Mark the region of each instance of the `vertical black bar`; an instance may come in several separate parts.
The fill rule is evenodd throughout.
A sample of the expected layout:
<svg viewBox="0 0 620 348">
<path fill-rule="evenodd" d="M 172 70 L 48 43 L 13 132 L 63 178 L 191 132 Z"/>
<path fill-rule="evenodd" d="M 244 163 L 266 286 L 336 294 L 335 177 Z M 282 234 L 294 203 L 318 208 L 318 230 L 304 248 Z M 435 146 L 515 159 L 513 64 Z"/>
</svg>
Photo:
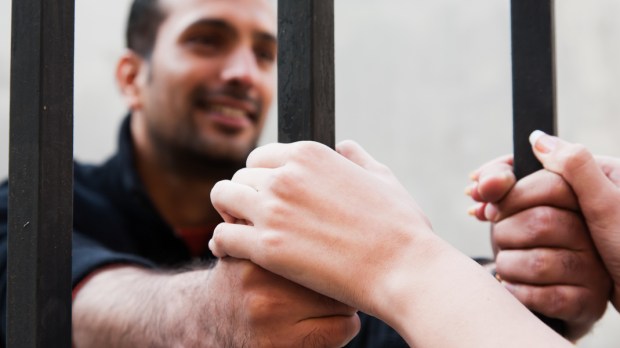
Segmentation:
<svg viewBox="0 0 620 348">
<path fill-rule="evenodd" d="M 280 0 L 278 4 L 278 94 L 279 104 L 278 113 L 279 133 L 278 137 L 280 142 L 292 142 L 302 140 L 316 140 L 333 148 L 335 141 L 335 89 L 334 66 L 334 0 Z"/>
<path fill-rule="evenodd" d="M 550 134 L 556 134 L 555 73 L 554 40 L 554 0 L 511 0 L 512 51 L 513 91 L 513 133 L 515 164 L 515 173 L 519 179 L 541 168 L 532 151 L 528 139 L 530 133 L 534 130 L 538 129 Z"/>
<path fill-rule="evenodd" d="M 554 29 L 554 0 L 511 0 L 511 7 L 513 106 L 513 123 L 514 165 L 515 175 L 519 179 L 542 168 L 532 151 L 528 138 L 532 131 L 538 129 L 550 134 L 556 134 L 555 60 Z M 535 313 L 538 317 L 557 332 L 563 335 L 566 331 L 565 322 Z"/>
<path fill-rule="evenodd" d="M 71 347 L 71 247 L 73 166 L 72 162 L 73 130 L 73 62 L 74 27 L 74 0 L 21 0 L 12 2 L 11 89 L 10 124 L 8 250 L 7 347 Z"/>
</svg>

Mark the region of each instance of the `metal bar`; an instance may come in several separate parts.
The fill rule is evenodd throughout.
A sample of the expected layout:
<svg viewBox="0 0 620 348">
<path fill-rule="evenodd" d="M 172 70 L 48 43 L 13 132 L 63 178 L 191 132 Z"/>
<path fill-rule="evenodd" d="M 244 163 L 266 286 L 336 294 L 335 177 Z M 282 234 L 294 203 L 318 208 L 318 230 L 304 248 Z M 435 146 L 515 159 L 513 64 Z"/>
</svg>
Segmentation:
<svg viewBox="0 0 620 348">
<path fill-rule="evenodd" d="M 335 141 L 335 88 L 334 65 L 334 0 L 297 0 L 295 1 L 278 1 L 278 96 L 279 102 L 278 112 L 279 132 L 278 137 L 280 142 L 292 142 L 302 140 L 313 140 L 321 142 L 333 148 Z"/>
<path fill-rule="evenodd" d="M 521 178 L 537 170 L 542 168 L 532 152 L 528 139 L 530 133 L 534 130 L 538 129 L 550 134 L 556 134 L 555 64 L 554 49 L 554 0 L 511 0 L 511 7 L 513 93 L 513 134 L 515 162 L 514 166 L 517 177 Z"/>
<path fill-rule="evenodd" d="M 9 187 L 7 321 L 7 347 L 71 347 L 71 248 L 73 180 L 72 148 L 73 144 L 73 63 L 74 28 L 74 0 L 21 0 L 12 2 L 12 22 Z"/>
<path fill-rule="evenodd" d="M 528 138 L 532 131 L 538 129 L 550 134 L 556 134 L 555 56 L 554 43 L 554 0 L 511 0 L 511 7 L 513 110 L 513 130 L 514 164 L 515 175 L 519 179 L 542 168 L 532 151 Z M 565 334 L 566 326 L 563 321 L 551 318 L 535 313 L 541 320 L 560 334 Z"/>
</svg>

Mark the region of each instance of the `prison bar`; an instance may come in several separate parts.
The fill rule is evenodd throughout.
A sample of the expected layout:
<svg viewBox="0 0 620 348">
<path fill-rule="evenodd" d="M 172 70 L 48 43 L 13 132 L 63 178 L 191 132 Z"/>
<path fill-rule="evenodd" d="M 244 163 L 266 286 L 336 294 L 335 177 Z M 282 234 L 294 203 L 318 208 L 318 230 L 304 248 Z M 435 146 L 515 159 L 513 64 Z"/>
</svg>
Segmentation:
<svg viewBox="0 0 620 348">
<path fill-rule="evenodd" d="M 297 0 L 295 1 L 278 1 L 278 140 L 285 143 L 303 140 L 312 140 L 320 142 L 333 148 L 335 141 L 335 98 L 334 55 L 334 0 Z"/>
<path fill-rule="evenodd" d="M 73 141 L 73 84 L 74 0 L 21 0 L 12 2 L 12 15 L 9 173 L 7 327 L 7 347 L 71 347 L 71 248 L 73 181 L 72 153 Z"/>
<path fill-rule="evenodd" d="M 542 168 L 540 163 L 533 154 L 529 140 L 529 135 L 536 129 L 541 130 L 549 134 L 556 134 L 555 54 L 554 39 L 554 0 L 511 0 L 511 7 L 512 77 L 513 105 L 513 135 L 514 167 L 515 175 L 519 179 Z M 557 332 L 564 335 L 566 331 L 565 323 L 560 320 L 551 318 L 535 313 L 539 318 Z"/>
<path fill-rule="evenodd" d="M 72 124 L 74 0 L 21 0 L 13 3 L 12 36 L 10 162 L 8 299 L 7 346 L 26 347 L 71 346 L 71 321 L 70 274 L 72 207 Z M 334 21 L 333 0 L 278 1 L 279 70 L 278 79 L 279 141 L 316 140 L 333 147 L 335 142 Z M 513 0 L 511 5 L 512 19 L 513 89 L 515 170 L 519 178 L 540 168 L 531 151 L 527 138 L 534 128 L 555 134 L 555 89 L 553 37 L 553 0 Z"/>
<path fill-rule="evenodd" d="M 513 136 L 515 161 L 514 166 L 517 178 L 521 178 L 542 168 L 532 152 L 528 138 L 531 132 L 538 129 L 550 134 L 556 134 L 555 60 L 554 45 L 554 0 L 511 0 L 511 11 L 513 110 Z"/>
</svg>

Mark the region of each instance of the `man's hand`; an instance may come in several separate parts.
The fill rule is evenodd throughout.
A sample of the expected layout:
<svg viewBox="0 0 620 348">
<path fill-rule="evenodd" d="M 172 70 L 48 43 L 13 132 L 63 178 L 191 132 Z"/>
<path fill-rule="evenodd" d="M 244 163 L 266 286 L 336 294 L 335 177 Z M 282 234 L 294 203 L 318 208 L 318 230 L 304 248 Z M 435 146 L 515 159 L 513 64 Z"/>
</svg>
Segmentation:
<svg viewBox="0 0 620 348">
<path fill-rule="evenodd" d="M 73 335 L 75 347 L 317 347 L 341 347 L 353 338 L 359 330 L 360 324 L 355 310 L 266 271 L 248 261 L 232 260 L 219 260 L 215 267 L 209 270 L 197 270 L 174 274 L 162 274 L 127 266 L 102 271 L 87 282 L 74 301 L 73 312 Z"/>
<path fill-rule="evenodd" d="M 552 318 L 559 318 L 567 323 L 567 338 L 575 340 L 583 336 L 604 313 L 610 289 L 610 279 L 591 240 L 588 228 L 580 213 L 576 198 L 570 187 L 562 177 L 548 171 L 538 171 L 517 182 L 512 170 L 512 157 L 503 157 L 486 164 L 472 174 L 474 182 L 468 190 L 474 200 L 479 202 L 471 211 L 478 219 L 492 221 L 492 242 L 496 257 L 496 270 L 508 290 L 531 310 Z"/>
<path fill-rule="evenodd" d="M 218 261 L 209 278 L 207 291 L 218 297 L 209 305 L 215 315 L 201 313 L 215 319 L 218 324 L 203 328 L 207 330 L 217 329 L 212 333 L 218 338 L 216 346 L 232 347 L 342 347 L 352 339 L 359 332 L 360 326 L 359 318 L 355 309 L 296 284 L 286 279 L 269 272 L 247 261 L 229 258 L 225 258 Z M 204 294 L 205 290 L 198 291 Z"/>
<path fill-rule="evenodd" d="M 611 299 L 616 309 L 620 311 L 620 233 L 617 233 L 620 229 L 620 160 L 616 158 L 601 156 L 594 157 L 583 145 L 569 143 L 556 137 L 550 136 L 538 131 L 533 133 L 530 139 L 535 154 L 546 169 L 562 176 L 576 193 L 582 213 L 590 230 L 591 235 L 604 263 L 614 282 L 614 291 Z"/>
</svg>

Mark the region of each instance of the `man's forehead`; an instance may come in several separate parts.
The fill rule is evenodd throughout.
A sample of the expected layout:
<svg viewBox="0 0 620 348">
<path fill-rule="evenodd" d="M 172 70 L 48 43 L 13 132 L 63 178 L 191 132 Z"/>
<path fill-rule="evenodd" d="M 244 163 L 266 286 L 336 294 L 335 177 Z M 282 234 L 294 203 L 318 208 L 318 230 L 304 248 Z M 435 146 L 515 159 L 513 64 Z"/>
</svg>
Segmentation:
<svg viewBox="0 0 620 348">
<path fill-rule="evenodd" d="M 277 19 L 274 4 L 275 0 L 159 0 L 166 19 L 164 20 L 173 19 L 181 22 L 185 25 L 205 19 L 215 19 L 227 22 L 234 20 L 235 21 L 252 27 L 256 30 L 271 34 L 275 36 Z"/>
</svg>

